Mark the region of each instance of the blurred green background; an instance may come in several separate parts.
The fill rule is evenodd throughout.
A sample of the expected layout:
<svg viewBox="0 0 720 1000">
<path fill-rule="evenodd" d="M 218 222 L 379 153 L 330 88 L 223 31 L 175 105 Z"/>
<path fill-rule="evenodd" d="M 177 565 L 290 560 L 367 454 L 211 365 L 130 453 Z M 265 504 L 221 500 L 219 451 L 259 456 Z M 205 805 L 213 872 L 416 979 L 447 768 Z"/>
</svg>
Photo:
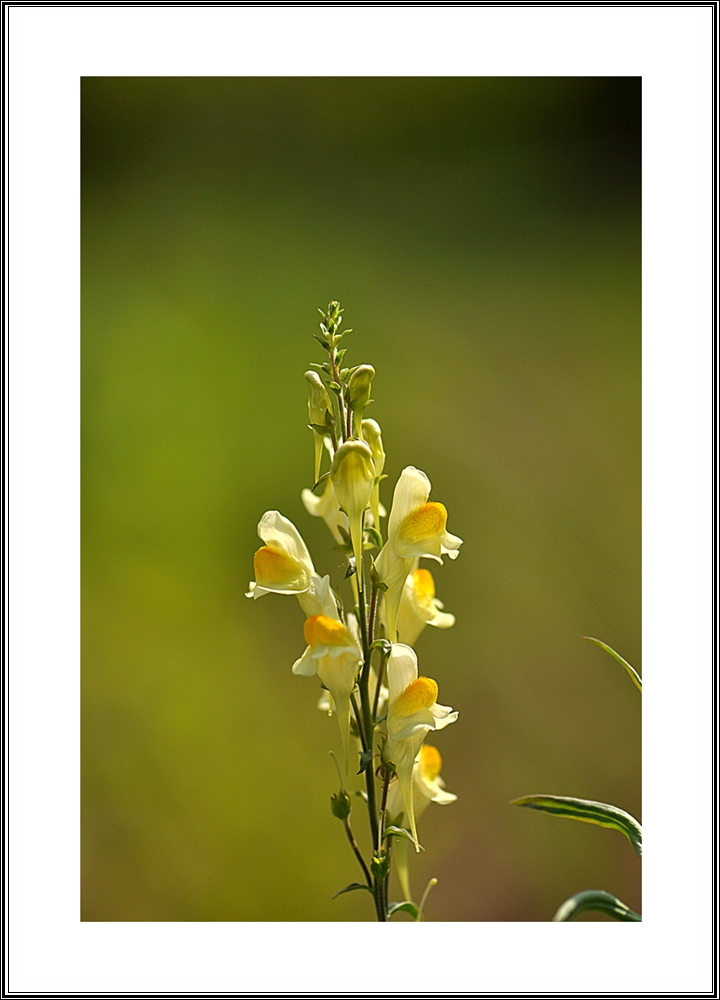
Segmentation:
<svg viewBox="0 0 720 1000">
<path fill-rule="evenodd" d="M 450 631 L 426 629 L 417 643 L 421 672 L 438 679 L 441 702 L 460 710 L 459 722 L 436 737 L 454 805 L 428 808 L 419 822 L 425 852 L 411 862 L 416 899 L 430 876 L 440 879 L 427 904 L 428 920 L 548 921 L 563 900 L 581 889 L 606 889 L 640 911 L 640 862 L 621 834 L 509 806 L 521 794 L 548 792 L 609 801 L 640 817 L 640 697 L 618 664 L 580 636 L 599 636 L 640 669 L 640 475 L 640 79 L 611 78 L 84 78 L 82 85 L 82 710 L 82 917 L 92 921 L 373 920 L 369 895 L 330 896 L 360 873 L 328 802 L 337 780 L 327 750 L 339 748 L 337 725 L 317 711 L 318 683 L 290 673 L 303 648 L 301 608 L 293 598 L 245 599 L 261 514 L 278 508 L 300 528 L 320 572 L 336 573 L 340 562 L 324 524 L 306 515 L 299 492 L 312 481 L 312 454 L 303 371 L 323 354 L 311 335 L 331 297 L 344 305 L 349 364 L 372 363 L 377 371 L 369 415 L 381 422 L 387 456 L 384 502 L 405 465 L 423 468 L 449 512 L 448 529 L 465 540 L 460 558 L 435 572 L 438 595 L 458 621 Z M 360 808 L 354 814 L 358 837 L 366 843 Z"/>
</svg>

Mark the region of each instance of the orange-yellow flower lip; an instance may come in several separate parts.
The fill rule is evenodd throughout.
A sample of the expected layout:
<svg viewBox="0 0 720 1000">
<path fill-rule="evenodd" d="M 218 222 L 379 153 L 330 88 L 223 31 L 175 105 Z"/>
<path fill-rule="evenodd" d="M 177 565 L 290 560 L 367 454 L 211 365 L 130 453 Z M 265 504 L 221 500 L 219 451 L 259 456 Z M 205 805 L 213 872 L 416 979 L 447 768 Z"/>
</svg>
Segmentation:
<svg viewBox="0 0 720 1000">
<path fill-rule="evenodd" d="M 303 570 L 301 564 L 294 558 L 285 552 L 264 545 L 254 555 L 254 567 L 256 581 L 261 584 L 296 585 L 303 581 Z"/>
<path fill-rule="evenodd" d="M 398 533 L 406 543 L 415 544 L 437 535 L 445 530 L 447 522 L 447 511 L 443 504 L 436 502 L 429 502 L 409 513 L 399 525 Z"/>
<path fill-rule="evenodd" d="M 409 716 L 423 709 L 427 709 L 437 701 L 438 689 L 437 683 L 431 678 L 420 676 L 407 687 L 396 699 L 391 709 L 393 715 L 397 717 L 404 717 Z"/>
<path fill-rule="evenodd" d="M 442 760 L 439 751 L 432 745 L 425 744 L 420 748 L 419 757 L 419 767 L 423 778 L 427 781 L 431 782 L 435 780 L 440 773 L 442 765 Z"/>
<path fill-rule="evenodd" d="M 429 570 L 421 568 L 414 571 L 412 575 L 412 584 L 416 597 L 422 602 L 427 602 L 435 597 L 435 586 L 433 576 Z"/>
<path fill-rule="evenodd" d="M 351 643 L 352 639 L 348 630 L 344 624 L 338 620 L 322 615 L 307 617 L 304 626 L 304 638 L 309 646 L 326 645 L 342 646 Z"/>
</svg>

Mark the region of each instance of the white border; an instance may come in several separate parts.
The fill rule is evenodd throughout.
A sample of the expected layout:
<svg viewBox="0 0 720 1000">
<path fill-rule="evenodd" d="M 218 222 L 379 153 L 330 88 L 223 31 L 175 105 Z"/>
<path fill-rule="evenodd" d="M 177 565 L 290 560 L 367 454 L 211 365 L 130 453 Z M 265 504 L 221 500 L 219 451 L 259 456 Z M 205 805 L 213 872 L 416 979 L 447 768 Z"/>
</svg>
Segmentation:
<svg viewBox="0 0 720 1000">
<path fill-rule="evenodd" d="M 696 994 L 710 990 L 710 603 L 711 265 L 711 6 L 404 6 L 35 6 L 8 5 L 10 139 L 11 595 L 10 668 L 11 719 L 10 994 L 270 994 L 439 993 L 504 994 Z M 79 294 L 79 78 L 83 75 L 323 75 L 642 75 L 644 99 L 644 664 L 644 823 L 649 832 L 644 868 L 644 924 L 476 924 L 376 927 L 370 975 L 350 952 L 354 932 L 344 924 L 80 924 L 79 919 L 79 680 Z M 667 823 L 666 791 L 693 807 L 693 831 Z M 664 719 L 682 719 L 669 733 Z"/>
</svg>

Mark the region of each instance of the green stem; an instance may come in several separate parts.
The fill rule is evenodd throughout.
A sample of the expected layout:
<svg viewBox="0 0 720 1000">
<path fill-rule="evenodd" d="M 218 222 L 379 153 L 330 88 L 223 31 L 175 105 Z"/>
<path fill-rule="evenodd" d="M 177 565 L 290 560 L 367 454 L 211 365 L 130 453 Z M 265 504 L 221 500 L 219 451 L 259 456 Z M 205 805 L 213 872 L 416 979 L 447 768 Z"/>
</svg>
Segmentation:
<svg viewBox="0 0 720 1000">
<path fill-rule="evenodd" d="M 343 401 L 343 390 L 337 395 L 338 411 L 338 425 L 340 430 L 341 444 L 346 438 L 345 431 L 346 419 Z M 337 364 L 335 347 L 333 346 L 330 352 L 330 360 L 332 368 L 333 379 L 335 383 L 342 386 L 339 370 Z"/>
<path fill-rule="evenodd" d="M 357 704 L 357 700 L 354 691 L 351 695 L 351 701 L 357 724 L 363 751 L 367 751 L 368 747 L 362 715 L 360 710 Z"/>
<path fill-rule="evenodd" d="M 392 775 L 387 769 L 383 768 L 384 776 L 383 793 L 381 807 L 381 820 L 380 837 L 381 843 L 384 839 L 385 824 L 386 818 L 387 802 L 389 786 Z"/>
<path fill-rule="evenodd" d="M 368 632 L 368 643 L 371 647 L 374 640 L 374 636 L 375 622 L 377 606 L 377 587 L 373 584 L 372 588 Z"/>
<path fill-rule="evenodd" d="M 377 681 L 374 699 L 372 718 L 377 721 L 378 709 L 381 686 L 384 678 L 384 674 L 387 658 L 385 655 L 381 655 L 380 664 L 378 671 Z"/>
<path fill-rule="evenodd" d="M 351 829 L 349 819 L 346 817 L 344 821 L 344 825 L 347 837 L 353 851 L 362 869 L 369 887 L 373 887 L 373 880 L 369 870 L 360 852 Z"/>
<path fill-rule="evenodd" d="M 358 605 L 363 651 L 363 667 L 359 683 L 363 722 L 367 743 L 365 750 L 374 751 L 374 726 L 371 711 L 369 684 L 372 651 L 370 647 L 363 575 L 364 569 L 362 563 L 356 567 L 359 594 Z M 366 771 L 367 802 L 374 856 L 380 850 L 381 842 L 376 796 L 374 767 L 371 759 Z M 378 921 L 387 922 L 387 908 L 384 896 L 384 879 L 377 879 L 373 874 L 373 889 Z"/>
<path fill-rule="evenodd" d="M 387 847 L 388 871 L 383 888 L 385 911 L 387 914 L 387 906 L 389 898 L 389 891 L 390 875 L 392 864 L 393 838 L 388 841 Z"/>
</svg>

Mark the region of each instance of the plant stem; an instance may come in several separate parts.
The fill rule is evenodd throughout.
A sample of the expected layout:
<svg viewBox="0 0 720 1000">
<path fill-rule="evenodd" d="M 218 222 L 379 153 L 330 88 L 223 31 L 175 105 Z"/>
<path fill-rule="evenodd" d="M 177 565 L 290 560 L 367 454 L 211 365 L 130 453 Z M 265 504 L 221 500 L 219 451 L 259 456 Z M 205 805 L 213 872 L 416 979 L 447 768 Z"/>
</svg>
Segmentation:
<svg viewBox="0 0 720 1000">
<path fill-rule="evenodd" d="M 340 431 L 341 444 L 346 439 L 345 430 L 346 419 L 343 401 L 343 390 L 337 395 L 338 411 L 338 424 Z M 332 368 L 332 376 L 335 383 L 342 386 L 340 375 L 336 359 L 336 350 L 333 346 L 330 352 L 330 360 Z"/>
<path fill-rule="evenodd" d="M 351 695 L 351 701 L 357 724 L 363 751 L 367 751 L 368 747 L 362 715 L 360 710 L 357 704 L 357 700 L 354 691 Z"/>
<path fill-rule="evenodd" d="M 381 806 L 381 816 L 380 837 L 381 843 L 384 839 L 387 801 L 389 786 L 392 775 L 387 769 L 383 768 L 384 774 L 383 792 Z"/>
<path fill-rule="evenodd" d="M 388 873 L 385 880 L 383 888 L 385 907 L 385 911 L 387 914 L 387 904 L 389 897 L 389 889 L 390 875 L 392 864 L 392 851 L 393 839 L 391 838 L 388 842 L 386 850 L 387 850 L 388 866 Z"/>
<path fill-rule="evenodd" d="M 374 635 L 375 621 L 377 606 L 377 595 L 378 591 L 375 585 L 373 584 L 372 588 L 368 630 L 368 643 L 371 647 L 374 640 Z"/>
<path fill-rule="evenodd" d="M 365 601 L 365 589 L 363 583 L 364 568 L 362 562 L 356 569 L 359 594 L 358 609 L 363 650 L 363 667 L 359 683 L 363 722 L 367 743 L 365 750 L 374 751 L 374 729 L 369 690 L 369 684 L 372 652 L 369 641 L 367 608 Z M 366 771 L 367 802 L 374 857 L 378 853 L 381 846 L 381 840 L 377 808 L 374 767 L 371 759 Z M 384 891 L 385 879 L 378 879 L 373 873 L 373 891 L 378 921 L 387 922 L 387 908 Z"/>
<path fill-rule="evenodd" d="M 387 658 L 385 655 L 381 655 L 380 664 L 378 672 L 373 708 L 372 717 L 377 722 L 378 709 L 381 686 L 384 678 L 384 674 Z"/>
<path fill-rule="evenodd" d="M 353 851 L 362 869 L 369 887 L 373 887 L 373 880 L 356 842 L 353 835 L 349 820 L 346 816 L 344 821 L 344 825 L 347 837 Z"/>
</svg>

